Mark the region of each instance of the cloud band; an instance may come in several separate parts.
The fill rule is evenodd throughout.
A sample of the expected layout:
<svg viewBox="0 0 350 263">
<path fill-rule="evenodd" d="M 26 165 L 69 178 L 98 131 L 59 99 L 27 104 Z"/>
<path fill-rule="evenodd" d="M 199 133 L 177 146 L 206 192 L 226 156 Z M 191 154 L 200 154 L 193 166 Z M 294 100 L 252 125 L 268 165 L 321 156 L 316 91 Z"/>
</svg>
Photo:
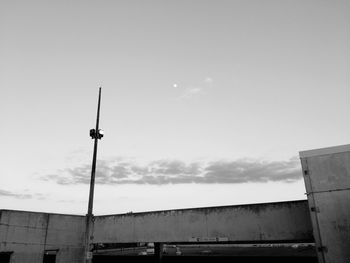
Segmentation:
<svg viewBox="0 0 350 263">
<path fill-rule="evenodd" d="M 202 184 L 232 184 L 254 182 L 268 182 L 272 181 L 293 182 L 302 178 L 300 170 L 299 163 L 297 158 L 292 158 L 287 161 L 275 161 L 271 162 L 251 160 L 219 161 L 204 163 L 197 162 L 187 163 L 177 160 L 159 160 L 151 162 L 145 165 L 139 165 L 134 162 L 120 160 L 116 161 L 98 161 L 96 176 L 96 183 L 112 185 L 117 184 L 147 184 L 154 185 L 195 183 Z M 41 179 L 55 182 L 62 185 L 77 184 L 90 184 L 91 165 L 82 165 L 77 167 L 60 170 L 57 174 L 45 175 Z"/>
</svg>

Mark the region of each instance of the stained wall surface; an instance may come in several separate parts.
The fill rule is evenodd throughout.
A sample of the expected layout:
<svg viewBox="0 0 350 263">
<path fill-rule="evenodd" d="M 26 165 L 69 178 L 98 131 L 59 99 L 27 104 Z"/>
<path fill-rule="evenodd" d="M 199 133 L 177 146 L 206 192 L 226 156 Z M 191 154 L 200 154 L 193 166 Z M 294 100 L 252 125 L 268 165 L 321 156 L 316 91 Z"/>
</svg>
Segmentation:
<svg viewBox="0 0 350 263">
<path fill-rule="evenodd" d="M 43 262 L 44 251 L 48 250 L 57 251 L 56 260 L 57 263 L 73 262 L 81 262 L 83 254 L 84 235 L 85 229 L 85 217 L 79 216 L 53 214 L 4 210 L 0 210 L 0 252 L 13 252 L 11 256 L 11 263 L 21 263 L 25 262 L 32 263 Z"/>
<path fill-rule="evenodd" d="M 302 241 L 307 242 L 313 241 L 311 224 L 307 201 L 296 201 L 232 206 L 214 207 L 174 210 L 129 214 L 102 216 L 96 216 L 94 220 L 94 243 L 163 242 L 294 242 Z M 69 262 L 82 262 L 84 250 L 85 217 L 79 216 L 4 210 L 0 210 L 0 252 L 13 252 L 10 263 L 17 263 L 21 262 L 36 263 L 43 262 L 44 251 L 57 251 L 56 263 Z"/>
<path fill-rule="evenodd" d="M 318 257 L 320 263 L 346 263 L 350 261 L 350 165 L 350 145 L 339 146 L 301 152 L 300 153 L 305 182 L 315 238 L 318 249 Z"/>
<path fill-rule="evenodd" d="M 246 205 L 200 208 L 128 214 L 101 216 L 95 217 L 94 238 L 94 243 L 152 242 L 181 242 L 204 241 L 217 241 L 240 242 L 296 241 L 301 240 L 313 242 L 312 229 L 307 201 L 294 201 Z"/>
</svg>

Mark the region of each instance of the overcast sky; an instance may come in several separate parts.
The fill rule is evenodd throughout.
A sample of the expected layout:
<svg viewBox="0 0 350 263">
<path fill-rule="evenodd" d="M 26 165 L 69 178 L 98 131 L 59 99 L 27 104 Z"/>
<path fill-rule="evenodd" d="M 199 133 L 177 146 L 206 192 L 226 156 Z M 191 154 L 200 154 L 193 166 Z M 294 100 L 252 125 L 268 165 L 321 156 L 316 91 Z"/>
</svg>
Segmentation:
<svg viewBox="0 0 350 263">
<path fill-rule="evenodd" d="M 118 213 L 165 209 L 305 199 L 305 192 L 297 151 L 349 143 L 350 125 L 349 117 L 350 107 L 350 1 L 293 0 L 289 1 L 184 0 L 163 1 L 2 1 L 0 3 L 0 115 L 1 125 L 0 208 L 82 214 L 86 214 L 93 142 L 89 137 L 89 129 L 95 126 L 98 87 L 102 86 L 101 126 L 106 134 L 99 144 L 97 180 L 94 210 L 95 214 Z"/>
</svg>

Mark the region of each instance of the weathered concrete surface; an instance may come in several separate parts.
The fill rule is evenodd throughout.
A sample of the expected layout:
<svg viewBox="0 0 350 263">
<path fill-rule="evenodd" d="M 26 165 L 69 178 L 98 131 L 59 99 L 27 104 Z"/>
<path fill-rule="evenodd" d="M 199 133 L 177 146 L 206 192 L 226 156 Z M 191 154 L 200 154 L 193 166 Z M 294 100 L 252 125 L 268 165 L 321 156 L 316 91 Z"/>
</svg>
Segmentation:
<svg viewBox="0 0 350 263">
<path fill-rule="evenodd" d="M 94 236 L 94 243 L 153 242 L 186 242 L 199 240 L 200 241 L 213 241 L 218 240 L 232 242 L 300 241 L 299 240 L 309 241 L 313 240 L 311 224 L 307 201 L 297 201 L 231 206 L 200 208 L 140 213 L 102 216 L 95 217 Z"/>
<path fill-rule="evenodd" d="M 345 263 L 350 261 L 350 165 L 350 145 L 340 146 L 301 152 L 300 154 L 304 176 L 305 183 L 308 194 L 308 199 L 316 244 L 320 248 L 318 252 L 319 263 Z"/>
<path fill-rule="evenodd" d="M 201 241 L 214 242 L 219 241 L 232 242 L 313 241 L 310 218 L 308 210 L 307 201 L 299 201 L 246 205 L 200 208 L 129 214 L 102 216 L 95 217 L 94 234 L 94 243 L 155 242 L 187 242 Z M 0 210 L 0 252 L 13 252 L 10 263 L 29 262 L 27 263 L 42 262 L 45 250 L 57 250 L 56 263 L 73 262 L 81 262 L 83 255 L 85 217 L 81 216 L 65 215 L 5 210 Z"/>
<path fill-rule="evenodd" d="M 74 262 L 81 262 L 83 254 L 84 232 L 85 219 L 81 216 L 64 215 L 41 213 L 18 211 L 0 210 L 0 252 L 14 252 L 11 257 L 11 263 L 36 262 L 43 262 L 44 250 L 58 250 L 56 261 L 57 263 Z"/>
</svg>

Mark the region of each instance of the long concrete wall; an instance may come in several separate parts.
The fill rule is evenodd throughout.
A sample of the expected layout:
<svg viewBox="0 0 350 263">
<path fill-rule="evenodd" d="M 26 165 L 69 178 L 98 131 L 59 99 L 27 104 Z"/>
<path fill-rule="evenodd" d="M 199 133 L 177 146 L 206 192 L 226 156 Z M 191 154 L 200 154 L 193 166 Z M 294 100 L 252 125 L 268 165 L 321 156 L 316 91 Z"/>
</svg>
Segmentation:
<svg viewBox="0 0 350 263">
<path fill-rule="evenodd" d="M 160 242 L 295 242 L 302 241 L 309 242 L 313 241 L 312 231 L 307 201 L 296 201 L 245 205 L 201 208 L 174 210 L 129 214 L 98 216 L 94 218 L 94 243 Z M 56 263 L 72 262 L 82 262 L 85 226 L 85 217 L 81 216 L 41 213 L 6 210 L 0 210 L 0 252 L 13 252 L 10 263 L 17 263 L 21 262 L 36 263 L 43 262 L 44 252 L 48 250 L 57 250 Z"/>
<path fill-rule="evenodd" d="M 251 242 L 288 241 L 290 242 L 304 240 L 305 241 L 313 241 L 312 229 L 307 201 L 295 201 L 245 205 L 214 207 L 176 210 L 103 216 L 95 216 L 94 231 L 94 243 L 152 242 L 182 242 L 205 241 Z"/>
<path fill-rule="evenodd" d="M 30 212 L 6 210 L 0 210 L 0 252 L 14 252 L 11 257 L 11 263 L 36 262 L 43 262 L 44 250 L 57 250 L 56 263 L 78 262 L 82 262 L 85 225 L 85 217 L 80 216 L 53 214 Z"/>
</svg>

